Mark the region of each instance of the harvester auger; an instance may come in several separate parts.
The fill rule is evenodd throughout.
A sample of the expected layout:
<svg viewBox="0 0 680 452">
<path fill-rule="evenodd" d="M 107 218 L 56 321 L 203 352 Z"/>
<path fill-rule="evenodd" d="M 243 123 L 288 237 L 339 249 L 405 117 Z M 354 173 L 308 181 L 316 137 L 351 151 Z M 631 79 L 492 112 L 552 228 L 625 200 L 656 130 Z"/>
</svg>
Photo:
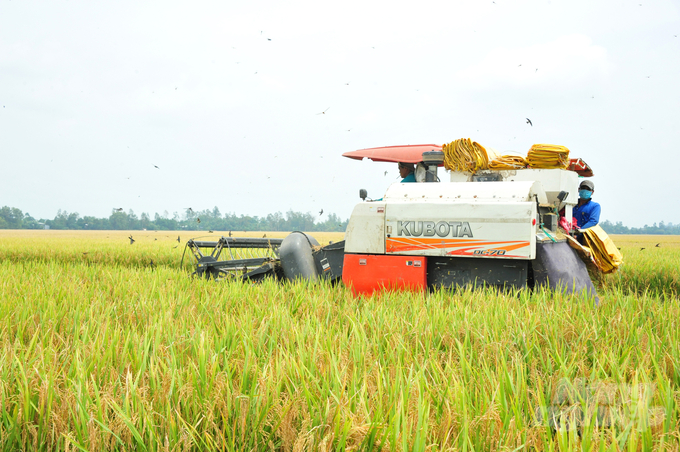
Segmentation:
<svg viewBox="0 0 680 452">
<path fill-rule="evenodd" d="M 371 200 L 360 189 L 361 202 L 355 206 L 345 232 L 345 240 L 322 247 L 312 236 L 295 231 L 283 239 L 222 238 L 216 242 L 188 241 L 196 260 L 196 275 L 219 279 L 229 275 L 243 280 L 256 281 L 265 278 L 341 281 L 356 294 L 371 294 L 376 291 L 399 289 L 420 291 L 471 286 L 485 286 L 516 290 L 544 287 L 598 300 L 584 260 L 577 255 L 573 238 L 558 226 L 561 219 L 571 223 L 573 207 L 578 203 L 578 177 L 592 177 L 592 171 L 581 159 L 572 159 L 567 167 L 520 167 L 509 170 L 482 169 L 472 171 L 450 170 L 450 181 L 443 181 L 437 176 L 438 167 L 443 166 L 446 154 L 439 145 L 411 145 L 366 149 L 345 153 L 345 157 L 386 162 L 402 162 L 416 164 L 415 183 L 393 183 L 381 199 Z M 226 250 L 229 260 L 219 260 Z M 213 249 L 208 255 L 200 249 Z"/>
</svg>

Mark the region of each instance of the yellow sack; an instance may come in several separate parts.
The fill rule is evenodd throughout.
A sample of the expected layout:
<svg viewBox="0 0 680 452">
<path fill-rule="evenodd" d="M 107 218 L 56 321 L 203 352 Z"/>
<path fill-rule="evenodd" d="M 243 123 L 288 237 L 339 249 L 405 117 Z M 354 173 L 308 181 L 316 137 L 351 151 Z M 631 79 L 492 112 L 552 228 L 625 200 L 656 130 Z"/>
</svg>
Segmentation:
<svg viewBox="0 0 680 452">
<path fill-rule="evenodd" d="M 556 168 L 563 169 L 567 169 L 569 164 L 569 149 L 563 146 L 548 144 L 534 144 L 530 149 L 527 156 L 527 163 L 531 168 L 550 169 Z"/>
<path fill-rule="evenodd" d="M 612 240 L 600 226 L 597 225 L 582 231 L 585 239 L 586 245 L 591 251 L 593 259 L 600 270 L 604 273 L 610 273 L 614 271 L 623 263 L 623 259 L 622 255 Z"/>
<path fill-rule="evenodd" d="M 489 169 L 489 153 L 491 153 L 492 157 L 496 157 L 494 150 L 487 151 L 482 145 L 467 138 L 461 138 L 450 143 L 443 145 L 442 149 L 444 153 L 444 164 L 445 168 L 451 171 L 465 171 L 474 173 L 478 170 Z"/>
<path fill-rule="evenodd" d="M 494 159 L 489 162 L 489 169 L 498 170 L 512 170 L 526 168 L 527 162 L 525 158 L 521 156 L 515 155 L 503 155 Z"/>
</svg>

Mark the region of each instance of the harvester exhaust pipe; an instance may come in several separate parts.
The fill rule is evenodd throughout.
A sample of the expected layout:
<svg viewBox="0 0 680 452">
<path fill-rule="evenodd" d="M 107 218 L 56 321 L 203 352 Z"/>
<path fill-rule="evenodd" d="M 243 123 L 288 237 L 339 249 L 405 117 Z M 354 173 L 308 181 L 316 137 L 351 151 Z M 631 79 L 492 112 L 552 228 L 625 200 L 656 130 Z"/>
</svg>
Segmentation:
<svg viewBox="0 0 680 452">
<path fill-rule="evenodd" d="M 438 182 L 439 180 L 437 173 L 438 166 L 442 165 L 444 161 L 444 153 L 441 151 L 433 150 L 431 151 L 427 151 L 422 153 L 423 162 L 427 167 L 426 178 L 425 182 Z"/>
</svg>

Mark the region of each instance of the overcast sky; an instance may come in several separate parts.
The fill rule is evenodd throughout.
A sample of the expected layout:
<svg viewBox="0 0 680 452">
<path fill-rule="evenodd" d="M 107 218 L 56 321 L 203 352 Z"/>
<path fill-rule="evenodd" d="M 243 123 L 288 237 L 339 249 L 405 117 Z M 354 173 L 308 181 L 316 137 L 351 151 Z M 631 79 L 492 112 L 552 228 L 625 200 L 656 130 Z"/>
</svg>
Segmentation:
<svg viewBox="0 0 680 452">
<path fill-rule="evenodd" d="M 343 152 L 371 147 L 406 144 L 442 144 L 466 136 L 498 151 L 526 152 L 535 142 L 565 145 L 594 168 L 595 200 L 602 204 L 602 218 L 635 227 L 662 221 L 680 223 L 678 161 L 680 147 L 680 2 L 667 0 L 614 0 L 326 1 L 56 1 L 46 2 L 0 0 L 0 204 L 19 208 L 37 218 L 53 218 L 59 209 L 103 218 L 120 206 L 137 214 L 218 208 L 223 212 L 261 216 L 279 211 L 333 212 L 347 219 L 362 187 L 377 199 L 398 176 L 397 165 L 341 158 Z"/>
</svg>

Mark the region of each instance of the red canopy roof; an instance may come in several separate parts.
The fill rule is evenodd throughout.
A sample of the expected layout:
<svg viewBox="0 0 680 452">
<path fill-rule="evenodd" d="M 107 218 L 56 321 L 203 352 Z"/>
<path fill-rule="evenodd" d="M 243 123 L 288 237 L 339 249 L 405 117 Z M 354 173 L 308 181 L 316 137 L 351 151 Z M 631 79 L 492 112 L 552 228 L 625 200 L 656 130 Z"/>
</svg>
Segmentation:
<svg viewBox="0 0 680 452">
<path fill-rule="evenodd" d="M 425 144 L 421 145 L 414 145 L 394 146 L 371 148 L 348 152 L 341 154 L 345 157 L 360 160 L 364 158 L 368 158 L 374 161 L 383 162 L 392 162 L 417 163 L 422 161 L 422 153 L 428 151 L 441 151 L 443 146 L 432 144 Z"/>
</svg>

